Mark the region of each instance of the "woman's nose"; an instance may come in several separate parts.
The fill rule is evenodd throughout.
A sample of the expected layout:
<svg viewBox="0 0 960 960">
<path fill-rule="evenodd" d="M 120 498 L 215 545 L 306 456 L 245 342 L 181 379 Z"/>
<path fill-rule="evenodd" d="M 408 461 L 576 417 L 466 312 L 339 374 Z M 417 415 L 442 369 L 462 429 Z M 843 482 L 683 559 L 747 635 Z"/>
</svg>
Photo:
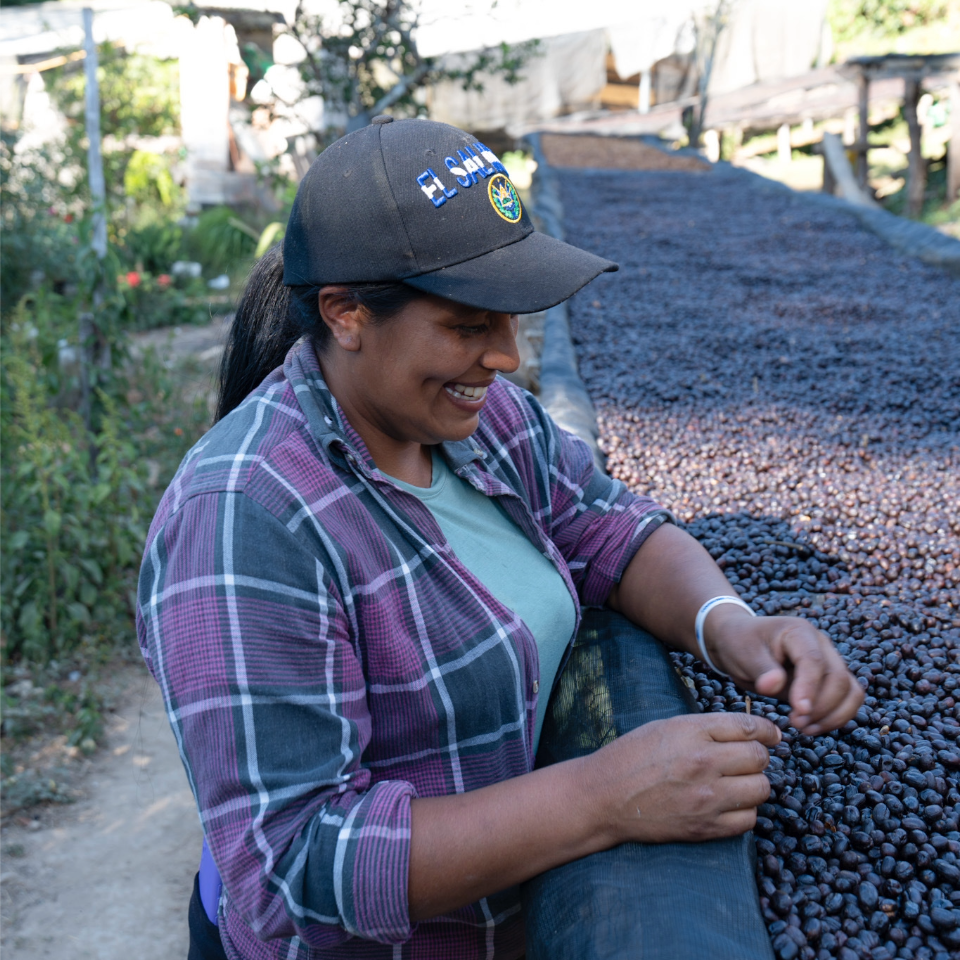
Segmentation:
<svg viewBox="0 0 960 960">
<path fill-rule="evenodd" d="M 502 314 L 497 314 L 491 328 L 490 341 L 481 361 L 485 368 L 511 374 L 519 368 L 520 360 L 516 339 L 518 330 L 518 315 Z"/>
</svg>

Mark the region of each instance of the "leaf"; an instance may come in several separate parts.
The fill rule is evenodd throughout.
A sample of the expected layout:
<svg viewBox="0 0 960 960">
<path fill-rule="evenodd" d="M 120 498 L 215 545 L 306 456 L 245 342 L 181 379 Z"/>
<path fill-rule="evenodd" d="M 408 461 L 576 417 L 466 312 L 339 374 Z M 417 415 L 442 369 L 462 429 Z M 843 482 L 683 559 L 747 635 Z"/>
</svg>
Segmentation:
<svg viewBox="0 0 960 960">
<path fill-rule="evenodd" d="M 284 226 L 282 222 L 278 221 L 274 221 L 267 225 L 260 235 L 254 255 L 258 260 L 272 245 L 277 234 L 282 231 Z"/>
<path fill-rule="evenodd" d="M 79 593 L 81 602 L 90 609 L 97 602 L 98 592 L 93 585 L 86 581 L 81 585 Z"/>
<path fill-rule="evenodd" d="M 35 580 L 35 576 L 29 576 L 23 578 L 17 585 L 14 591 L 14 597 L 18 598 L 24 594 L 24 593 Z"/>
<path fill-rule="evenodd" d="M 29 532 L 22 530 L 13 534 L 7 541 L 8 548 L 12 551 L 20 551 L 29 541 Z"/>
<path fill-rule="evenodd" d="M 91 558 L 84 558 L 80 560 L 81 566 L 86 570 L 95 584 L 100 585 L 103 581 L 103 573 L 101 568 L 97 561 Z"/>
<path fill-rule="evenodd" d="M 89 624 L 90 620 L 90 614 L 86 606 L 81 603 L 75 601 L 68 604 L 66 609 L 71 619 L 78 623 L 85 625 Z"/>
<path fill-rule="evenodd" d="M 68 595 L 74 593 L 79 582 L 80 576 L 80 569 L 76 566 L 66 561 L 59 563 L 59 571 L 65 582 Z"/>
<path fill-rule="evenodd" d="M 60 530 L 62 522 L 62 516 L 57 510 L 47 510 L 44 515 L 43 523 L 47 534 L 51 537 L 56 537 Z"/>
<path fill-rule="evenodd" d="M 41 624 L 41 617 L 39 609 L 35 601 L 31 601 L 22 606 L 18 619 L 18 627 L 27 634 L 33 634 L 37 633 Z"/>
</svg>

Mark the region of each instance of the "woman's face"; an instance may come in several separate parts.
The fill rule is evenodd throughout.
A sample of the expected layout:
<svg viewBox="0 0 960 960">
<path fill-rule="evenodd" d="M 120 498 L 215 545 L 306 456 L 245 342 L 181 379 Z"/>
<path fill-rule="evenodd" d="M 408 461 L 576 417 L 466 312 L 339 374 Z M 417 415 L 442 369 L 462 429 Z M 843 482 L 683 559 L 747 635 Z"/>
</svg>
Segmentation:
<svg viewBox="0 0 960 960">
<path fill-rule="evenodd" d="M 383 444 L 426 445 L 467 438 L 476 430 L 487 389 L 499 372 L 514 372 L 520 364 L 516 343 L 518 316 L 468 307 L 430 294 L 416 299 L 390 320 L 373 324 L 361 311 L 349 307 L 337 294 L 338 287 L 325 287 L 320 291 L 320 311 L 334 336 L 321 361 L 329 385 L 381 469 L 375 448 Z"/>
</svg>

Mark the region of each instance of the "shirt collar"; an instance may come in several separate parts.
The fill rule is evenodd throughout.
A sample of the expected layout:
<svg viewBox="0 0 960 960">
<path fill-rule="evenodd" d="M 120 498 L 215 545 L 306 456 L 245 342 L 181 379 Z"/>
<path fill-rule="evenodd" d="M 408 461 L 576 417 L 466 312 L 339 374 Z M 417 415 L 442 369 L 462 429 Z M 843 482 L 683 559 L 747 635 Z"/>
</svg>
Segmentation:
<svg viewBox="0 0 960 960">
<path fill-rule="evenodd" d="M 336 399 L 325 382 L 313 344 L 307 339 L 301 339 L 288 353 L 284 362 L 284 375 L 293 388 L 311 434 L 330 457 L 370 478 L 377 469 L 362 438 L 350 424 Z M 469 464 L 486 459 L 486 453 L 475 436 L 463 440 L 440 443 L 441 453 L 453 471 L 457 473 Z"/>
</svg>

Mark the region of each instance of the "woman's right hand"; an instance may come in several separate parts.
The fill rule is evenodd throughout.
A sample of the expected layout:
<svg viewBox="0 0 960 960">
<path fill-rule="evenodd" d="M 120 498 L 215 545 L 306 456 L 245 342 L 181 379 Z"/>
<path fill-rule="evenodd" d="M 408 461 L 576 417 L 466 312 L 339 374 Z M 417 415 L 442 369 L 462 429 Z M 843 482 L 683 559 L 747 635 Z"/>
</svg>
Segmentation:
<svg viewBox="0 0 960 960">
<path fill-rule="evenodd" d="M 767 748 L 780 742 L 780 729 L 762 717 L 721 713 L 683 716 L 647 723 L 591 754 L 540 768 L 528 774 L 461 794 L 411 800 L 411 850 L 409 874 L 410 918 L 420 920 L 450 911 L 554 867 L 624 842 L 699 841 L 741 834 L 754 826 L 757 806 L 769 796 L 770 785 L 763 773 L 769 759 Z"/>
<path fill-rule="evenodd" d="M 702 841 L 741 834 L 754 827 L 757 806 L 769 797 L 770 785 L 763 772 L 770 760 L 767 748 L 776 746 L 782 737 L 778 728 L 765 718 L 742 714 L 718 713 L 682 716 L 650 722 L 622 736 L 590 756 L 590 775 L 600 808 L 599 815 L 610 831 L 610 846 L 627 841 L 650 842 Z"/>
</svg>

